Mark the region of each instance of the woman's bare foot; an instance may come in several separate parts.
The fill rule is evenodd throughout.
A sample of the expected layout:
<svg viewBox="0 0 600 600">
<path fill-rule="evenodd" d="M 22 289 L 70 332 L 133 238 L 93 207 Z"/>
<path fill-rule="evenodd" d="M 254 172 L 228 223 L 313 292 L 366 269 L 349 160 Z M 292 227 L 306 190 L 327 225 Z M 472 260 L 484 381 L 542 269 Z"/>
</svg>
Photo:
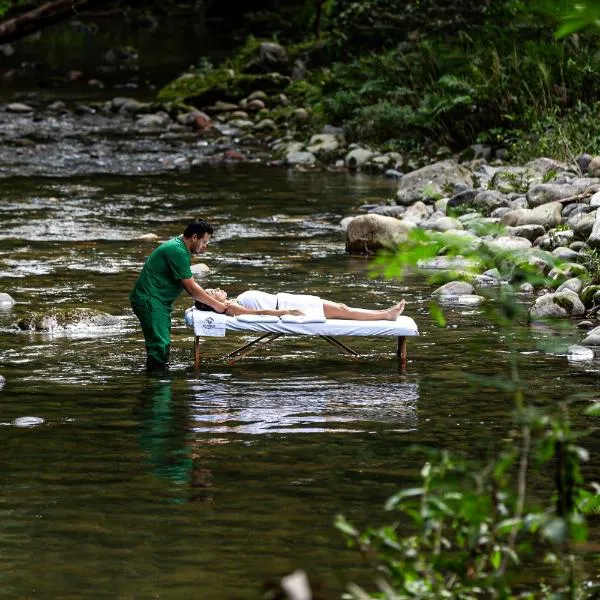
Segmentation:
<svg viewBox="0 0 600 600">
<path fill-rule="evenodd" d="M 386 319 L 389 320 L 395 321 L 398 317 L 403 311 L 406 303 L 405 300 L 401 300 L 400 302 L 391 308 L 386 311 Z"/>
</svg>

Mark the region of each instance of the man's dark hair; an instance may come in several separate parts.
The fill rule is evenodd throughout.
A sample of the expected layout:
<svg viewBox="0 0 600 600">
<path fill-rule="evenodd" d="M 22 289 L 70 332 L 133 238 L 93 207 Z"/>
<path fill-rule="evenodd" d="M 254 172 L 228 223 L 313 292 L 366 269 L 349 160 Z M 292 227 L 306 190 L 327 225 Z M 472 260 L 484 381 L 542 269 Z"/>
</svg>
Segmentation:
<svg viewBox="0 0 600 600">
<path fill-rule="evenodd" d="M 183 233 L 184 237 L 191 238 L 195 234 L 199 237 L 203 237 L 207 233 L 213 235 L 213 227 L 206 221 L 202 219 L 197 219 L 189 223 Z"/>
<path fill-rule="evenodd" d="M 216 312 L 216 310 L 211 306 L 207 304 L 203 303 L 199 301 L 195 301 L 195 308 L 202 311 L 209 311 Z"/>
</svg>

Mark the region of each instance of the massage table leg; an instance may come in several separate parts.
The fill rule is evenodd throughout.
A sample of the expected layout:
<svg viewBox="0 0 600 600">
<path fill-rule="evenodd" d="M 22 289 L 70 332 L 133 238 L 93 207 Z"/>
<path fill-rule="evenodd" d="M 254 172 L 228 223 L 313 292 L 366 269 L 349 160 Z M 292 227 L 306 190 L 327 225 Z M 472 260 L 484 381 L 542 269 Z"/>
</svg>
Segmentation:
<svg viewBox="0 0 600 600">
<path fill-rule="evenodd" d="M 246 356 L 254 352 L 271 341 L 275 340 L 283 335 L 278 333 L 266 333 L 258 338 L 233 351 L 225 356 L 229 364 L 234 364 Z"/>
<path fill-rule="evenodd" d="M 407 362 L 407 342 L 405 336 L 399 336 L 398 339 L 397 352 L 397 356 L 401 366 L 402 370 L 406 370 Z"/>
<path fill-rule="evenodd" d="M 195 336 L 194 345 L 194 367 L 197 371 L 200 367 L 201 362 L 200 341 L 200 336 Z"/>
<path fill-rule="evenodd" d="M 318 335 L 329 343 L 337 347 L 342 349 L 352 356 L 358 357 L 359 355 L 358 353 L 344 344 L 342 342 L 331 336 L 323 335 Z"/>
</svg>

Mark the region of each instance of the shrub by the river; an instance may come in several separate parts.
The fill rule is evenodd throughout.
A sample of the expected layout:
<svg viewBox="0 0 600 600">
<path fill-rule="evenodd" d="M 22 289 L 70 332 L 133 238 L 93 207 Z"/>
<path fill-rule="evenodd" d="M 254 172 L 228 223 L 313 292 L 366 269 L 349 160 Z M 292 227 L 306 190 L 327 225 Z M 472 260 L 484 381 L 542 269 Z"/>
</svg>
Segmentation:
<svg viewBox="0 0 600 600">
<path fill-rule="evenodd" d="M 446 452 L 427 449 L 429 457 L 415 486 L 401 490 L 387 501 L 386 507 L 393 515 L 391 524 L 361 532 L 340 515 L 335 522 L 350 545 L 360 550 L 377 572 L 377 592 L 371 594 L 355 585 L 349 587 L 349 597 L 358 600 L 381 598 L 401 600 L 415 599 L 538 598 L 596 598 L 600 592 L 600 586 L 585 575 L 581 553 L 575 553 L 574 544 L 585 541 L 587 536 L 586 514 L 597 513 L 600 498 L 597 485 L 585 485 L 580 465 L 588 459 L 588 452 L 578 444 L 587 434 L 572 430 L 568 410 L 581 410 L 581 402 L 590 403 L 591 398 L 566 399 L 557 405 L 543 408 L 531 405 L 527 400 L 528 383 L 519 374 L 515 322 L 527 317 L 511 284 L 491 288 L 488 315 L 501 329 L 509 347 L 507 376 L 499 379 L 468 373 L 466 380 L 484 389 L 494 388 L 513 396 L 515 404 L 514 427 L 494 441 L 493 458 L 483 465 Z M 451 257 L 467 257 L 480 270 L 493 268 L 506 275 L 519 271 L 518 281 L 549 284 L 538 268 L 514 251 L 497 252 L 484 244 L 475 250 L 461 236 L 414 231 L 396 253 L 380 256 L 376 271 L 390 277 L 401 277 L 406 268 L 415 269 L 423 261 L 443 253 Z M 523 564 L 544 566 L 544 580 L 529 578 L 523 574 Z M 531 478 L 546 480 L 553 493 L 533 494 Z M 594 402 L 585 411 L 591 417 L 600 416 L 600 403 Z M 442 326 L 445 322 L 440 307 L 434 304 L 431 311 Z"/>
</svg>

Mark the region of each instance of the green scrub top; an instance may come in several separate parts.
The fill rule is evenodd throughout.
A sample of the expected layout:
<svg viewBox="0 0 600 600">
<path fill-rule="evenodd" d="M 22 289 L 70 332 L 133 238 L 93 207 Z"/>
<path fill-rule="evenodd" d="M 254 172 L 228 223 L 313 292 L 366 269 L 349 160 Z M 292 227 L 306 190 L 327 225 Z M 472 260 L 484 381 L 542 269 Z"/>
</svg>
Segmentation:
<svg viewBox="0 0 600 600">
<path fill-rule="evenodd" d="M 144 304 L 149 300 L 157 300 L 166 306 L 170 307 L 180 294 L 183 288 L 181 281 L 192 277 L 191 267 L 191 254 L 181 237 L 176 237 L 162 244 L 152 252 L 147 259 L 130 295 L 131 302 L 137 304 Z"/>
</svg>

